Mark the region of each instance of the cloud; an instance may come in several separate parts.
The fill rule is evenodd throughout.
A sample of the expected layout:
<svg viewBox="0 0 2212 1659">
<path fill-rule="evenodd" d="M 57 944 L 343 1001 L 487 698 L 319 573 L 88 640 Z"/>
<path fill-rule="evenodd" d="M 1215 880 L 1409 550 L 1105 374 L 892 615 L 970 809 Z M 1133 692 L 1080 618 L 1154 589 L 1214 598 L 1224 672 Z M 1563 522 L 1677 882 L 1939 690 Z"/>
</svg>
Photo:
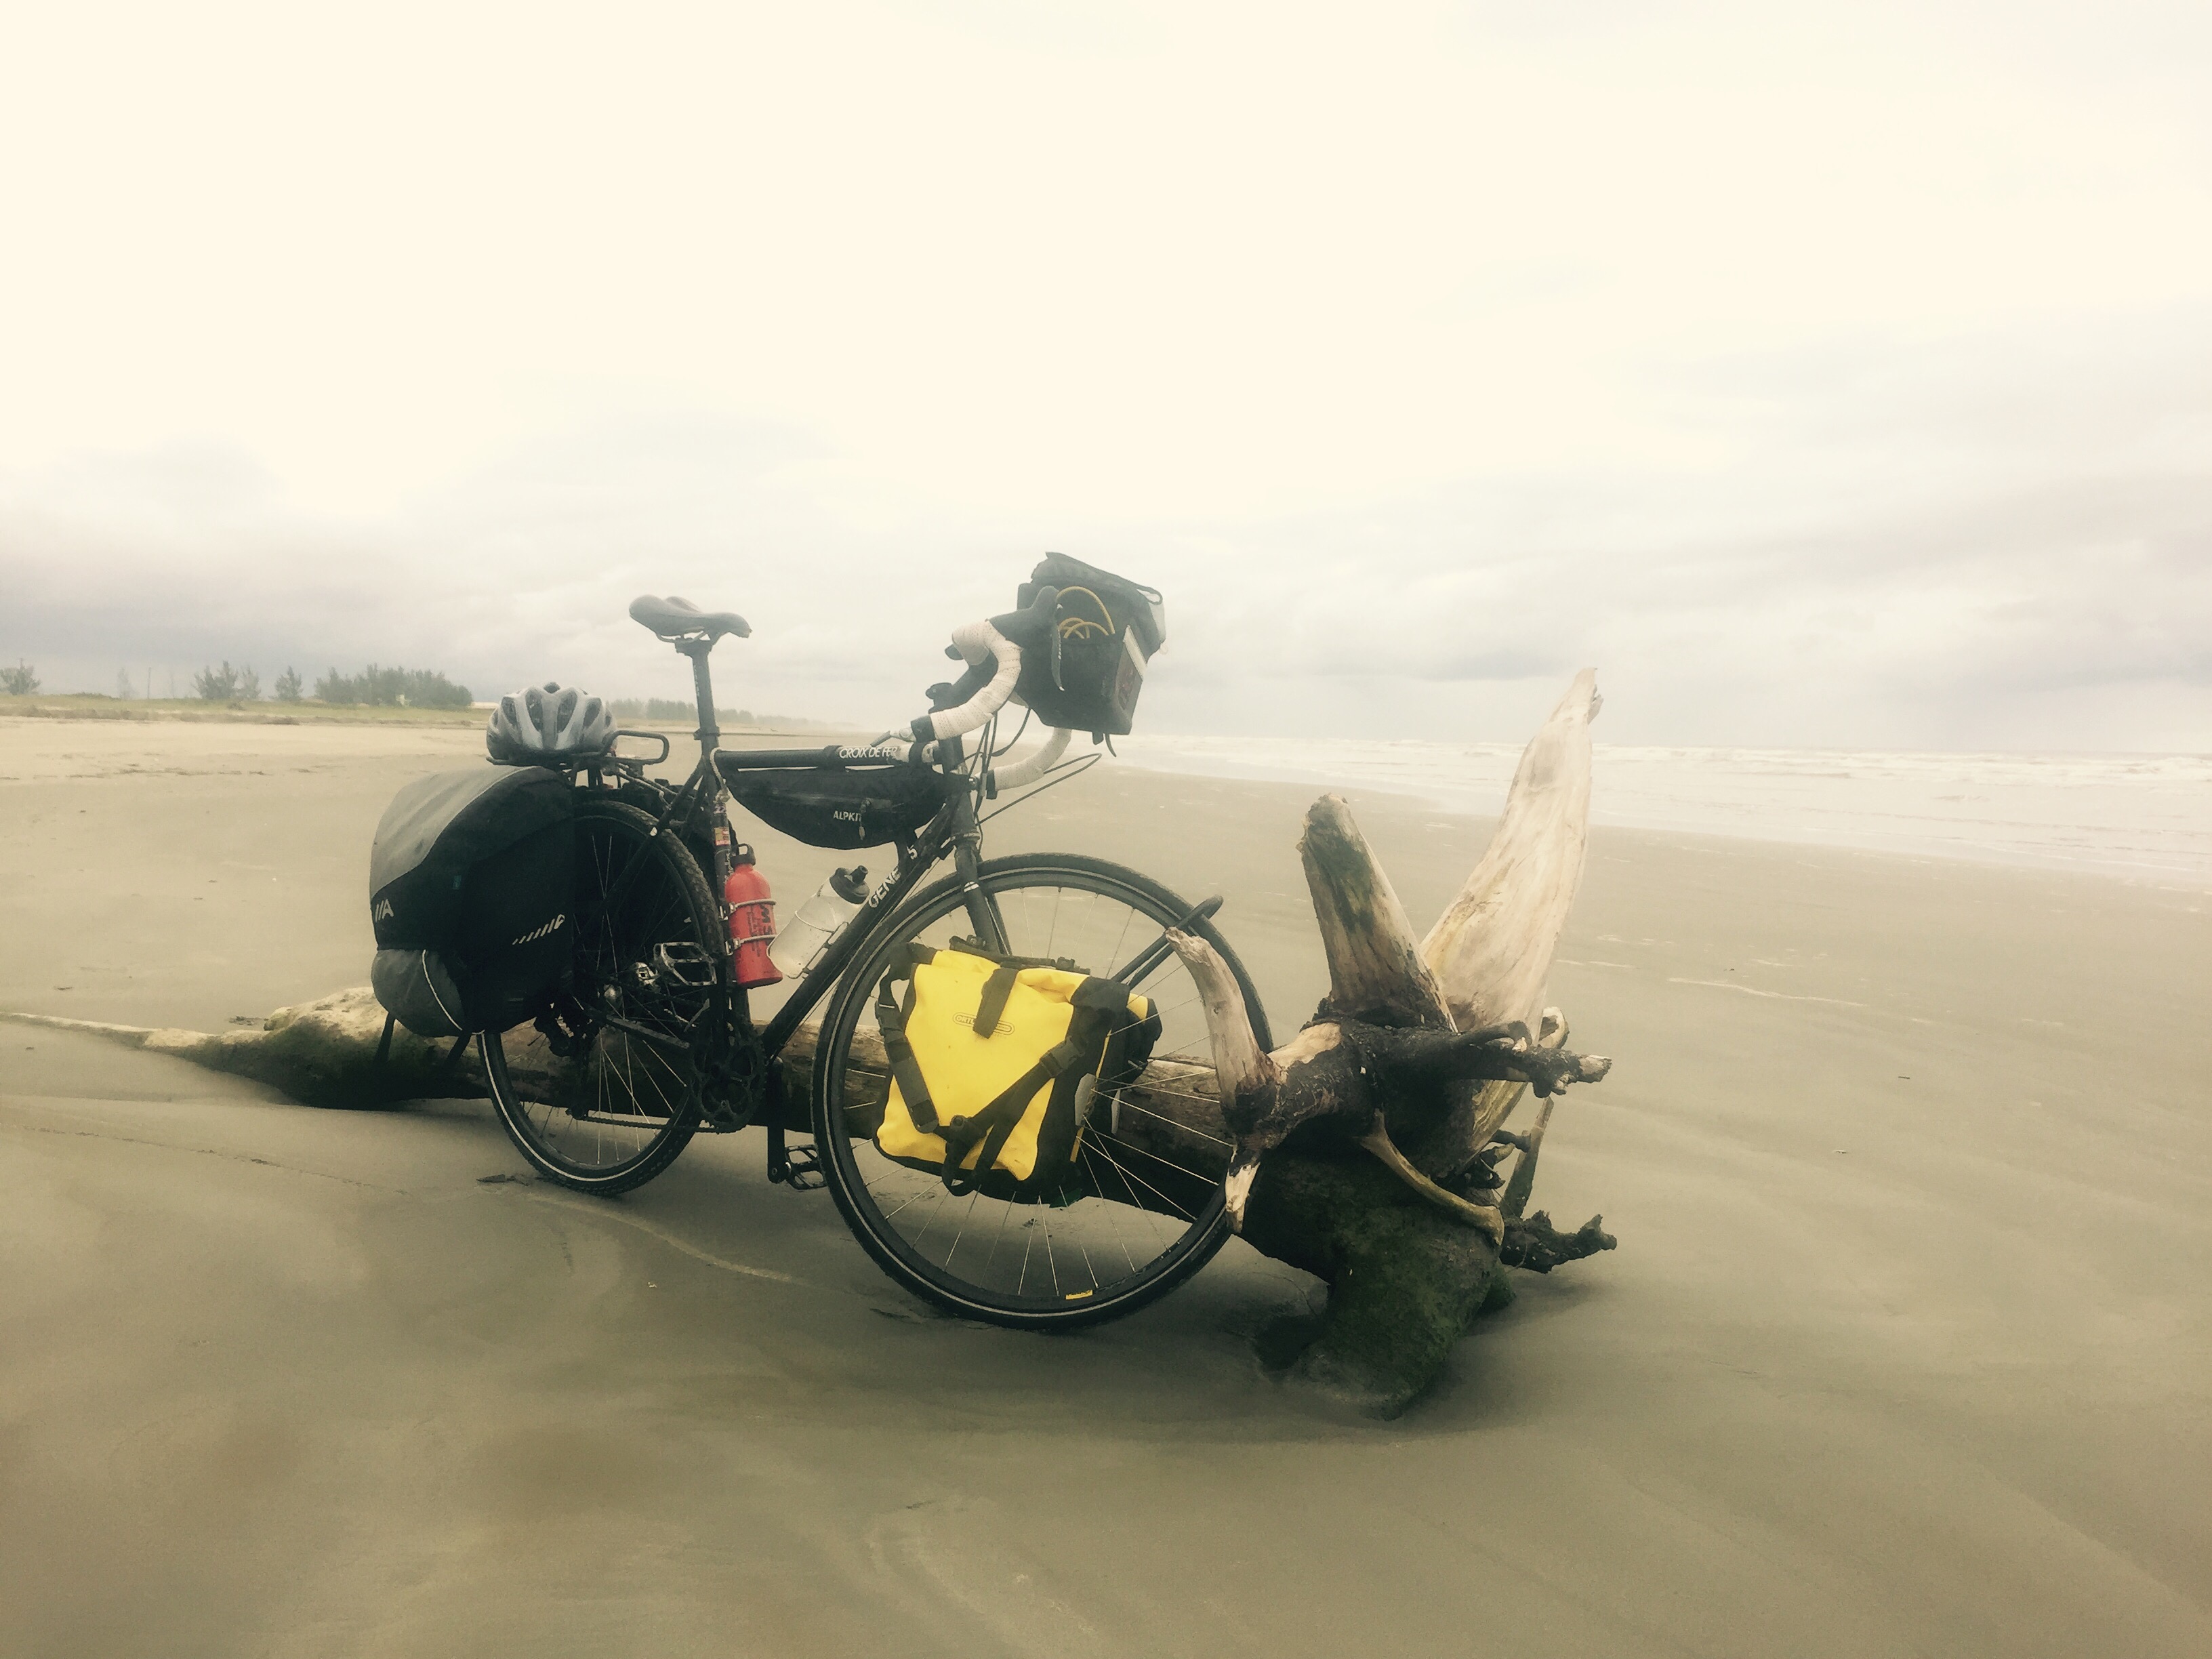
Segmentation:
<svg viewBox="0 0 2212 1659">
<path fill-rule="evenodd" d="M 498 4 L 388 8 L 373 27 L 252 5 L 49 13 L 0 67 L 0 198 L 25 258 L 0 269 L 0 653 L 38 660 L 48 682 L 107 689 L 118 667 L 434 665 L 486 691 L 550 675 L 618 692 L 680 693 L 682 666 L 623 617 L 634 592 L 672 591 L 749 614 L 757 632 L 717 653 L 726 701 L 885 725 L 910 713 L 951 623 L 998 608 L 1046 547 L 1126 570 L 1168 591 L 1174 634 L 1146 695 L 1146 719 L 1183 729 L 1512 737 L 1583 663 L 1605 673 L 1615 741 L 2212 747 L 2204 641 L 2212 637 L 2212 78 L 2202 7 L 1496 7 L 1011 6 L 980 0 L 931 14 L 831 0 L 817 8 L 643 6 L 604 29 Z"/>
<path fill-rule="evenodd" d="M 1148 693 L 1147 718 L 1179 729 L 1510 737 L 1583 662 L 1606 673 L 1615 740 L 2033 746 L 2041 730 L 2075 745 L 2132 747 L 2186 736 L 2212 678 L 2212 467 L 2119 470 L 2109 445 L 2063 472 L 2063 434 L 1980 474 L 1954 460 L 1951 475 L 1979 486 L 1927 492 L 1912 476 L 1932 445 L 1983 441 L 1946 398 L 1891 400 L 1885 447 L 1826 400 L 1805 421 L 1849 434 L 1846 459 L 1762 435 L 1736 464 L 1689 476 L 1610 472 L 1469 484 L 1346 511 L 1212 524 L 981 514 L 907 491 L 802 433 L 684 412 L 525 447 L 381 519 L 347 520 L 286 510 L 261 471 L 238 457 L 202 453 L 86 461 L 0 493 L 0 566 L 14 600 L 9 648 L 104 690 L 120 663 L 352 665 L 370 659 L 442 667 L 485 692 L 549 675 L 617 692 L 681 693 L 681 665 L 625 619 L 635 592 L 674 592 L 748 613 L 757 634 L 717 654 L 726 700 L 889 726 L 942 671 L 934 647 L 954 622 L 1010 605 L 1012 586 L 1048 544 L 1126 571 L 1168 592 L 1172 636 Z M 2100 694 L 2055 723 L 2047 704 L 2092 689 Z M 1853 501 L 1837 479 L 1902 477 Z"/>
</svg>

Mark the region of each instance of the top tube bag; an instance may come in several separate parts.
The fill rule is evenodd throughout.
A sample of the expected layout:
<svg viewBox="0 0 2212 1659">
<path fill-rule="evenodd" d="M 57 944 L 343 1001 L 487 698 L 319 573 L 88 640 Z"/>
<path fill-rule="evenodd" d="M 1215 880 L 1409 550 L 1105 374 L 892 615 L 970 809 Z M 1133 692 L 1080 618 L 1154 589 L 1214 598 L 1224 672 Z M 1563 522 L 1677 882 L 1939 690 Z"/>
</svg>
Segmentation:
<svg viewBox="0 0 2212 1659">
<path fill-rule="evenodd" d="M 939 1174 L 955 1196 L 979 1190 L 994 1198 L 1035 1201 L 1080 1192 L 1085 1125 L 1111 1103 L 1112 1091 L 1141 1074 L 1162 1028 L 1147 1000 L 1115 981 L 1088 975 L 1068 963 L 998 956 L 963 941 L 941 951 L 915 943 L 896 959 L 879 986 L 876 1012 L 891 1074 L 875 1146 L 895 1162 Z M 902 978 L 908 982 L 902 1000 L 892 989 Z"/>
</svg>

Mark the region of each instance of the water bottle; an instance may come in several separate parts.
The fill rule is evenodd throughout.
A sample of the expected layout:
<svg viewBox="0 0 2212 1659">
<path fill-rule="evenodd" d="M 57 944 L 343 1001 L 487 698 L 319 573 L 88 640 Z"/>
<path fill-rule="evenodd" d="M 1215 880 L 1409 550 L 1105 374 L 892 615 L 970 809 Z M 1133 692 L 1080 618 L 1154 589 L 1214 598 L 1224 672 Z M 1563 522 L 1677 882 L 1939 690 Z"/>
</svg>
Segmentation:
<svg viewBox="0 0 2212 1659">
<path fill-rule="evenodd" d="M 786 978 L 799 978 L 811 969 L 842 927 L 859 911 L 867 895 L 865 866 L 836 872 L 793 915 L 777 936 L 769 957 L 774 965 Z"/>
</svg>

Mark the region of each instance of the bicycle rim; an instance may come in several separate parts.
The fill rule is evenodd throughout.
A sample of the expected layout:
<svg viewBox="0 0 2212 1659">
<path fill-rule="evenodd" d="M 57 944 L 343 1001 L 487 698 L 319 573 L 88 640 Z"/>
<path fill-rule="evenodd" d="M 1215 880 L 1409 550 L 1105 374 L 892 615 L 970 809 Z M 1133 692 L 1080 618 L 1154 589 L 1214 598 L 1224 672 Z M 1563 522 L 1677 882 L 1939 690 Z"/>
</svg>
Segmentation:
<svg viewBox="0 0 2212 1659">
<path fill-rule="evenodd" d="M 963 1316 L 1020 1327 L 1070 1328 L 1133 1312 L 1183 1281 L 1207 1261 L 1228 1236 L 1220 1181 L 1229 1152 L 1209 1097 L 1192 1085 L 1211 1080 L 1210 1042 L 1199 994 L 1180 959 L 1158 949 L 1165 927 L 1186 922 L 1192 906 L 1146 877 L 1108 862 L 1056 854 L 986 861 L 977 878 L 1016 955 L 1073 958 L 1085 972 L 1112 976 L 1134 959 L 1157 958 L 1133 986 L 1162 1017 L 1163 1034 L 1139 1082 L 1098 1101 L 1083 1131 L 1073 1197 L 1047 1203 L 1006 1201 L 978 1191 L 954 1197 L 936 1174 L 896 1164 L 878 1152 L 871 1138 L 889 1085 L 872 1017 L 875 986 L 893 951 L 910 939 L 941 947 L 972 930 L 963 884 L 955 878 L 927 889 L 866 941 L 823 1023 L 813 1087 L 817 1135 L 832 1193 L 859 1239 L 894 1279 Z M 1268 1040 L 1265 1015 L 1234 952 L 1208 921 L 1186 927 L 1209 941 L 1231 966 L 1263 1046 Z"/>
</svg>

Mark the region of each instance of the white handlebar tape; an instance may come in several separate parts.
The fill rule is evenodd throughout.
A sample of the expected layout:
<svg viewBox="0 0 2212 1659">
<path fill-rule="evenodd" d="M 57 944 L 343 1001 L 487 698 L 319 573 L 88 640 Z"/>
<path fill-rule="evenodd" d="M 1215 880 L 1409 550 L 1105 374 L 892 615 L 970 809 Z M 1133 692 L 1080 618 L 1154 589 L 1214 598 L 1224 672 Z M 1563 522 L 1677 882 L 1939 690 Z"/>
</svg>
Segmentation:
<svg viewBox="0 0 2212 1659">
<path fill-rule="evenodd" d="M 961 735 L 982 726 L 1012 698 L 1021 667 L 1021 650 L 986 620 L 956 628 L 951 637 L 953 645 L 972 667 L 989 658 L 995 658 L 998 668 L 994 678 L 965 703 L 927 717 L 932 736 L 940 739 Z"/>
<path fill-rule="evenodd" d="M 1051 770 L 1068 745 L 1072 733 L 1066 729 L 1053 728 L 1048 740 L 1041 750 L 1012 765 L 994 769 L 993 776 L 997 788 L 1003 790 L 1019 787 L 1037 781 Z"/>
</svg>

